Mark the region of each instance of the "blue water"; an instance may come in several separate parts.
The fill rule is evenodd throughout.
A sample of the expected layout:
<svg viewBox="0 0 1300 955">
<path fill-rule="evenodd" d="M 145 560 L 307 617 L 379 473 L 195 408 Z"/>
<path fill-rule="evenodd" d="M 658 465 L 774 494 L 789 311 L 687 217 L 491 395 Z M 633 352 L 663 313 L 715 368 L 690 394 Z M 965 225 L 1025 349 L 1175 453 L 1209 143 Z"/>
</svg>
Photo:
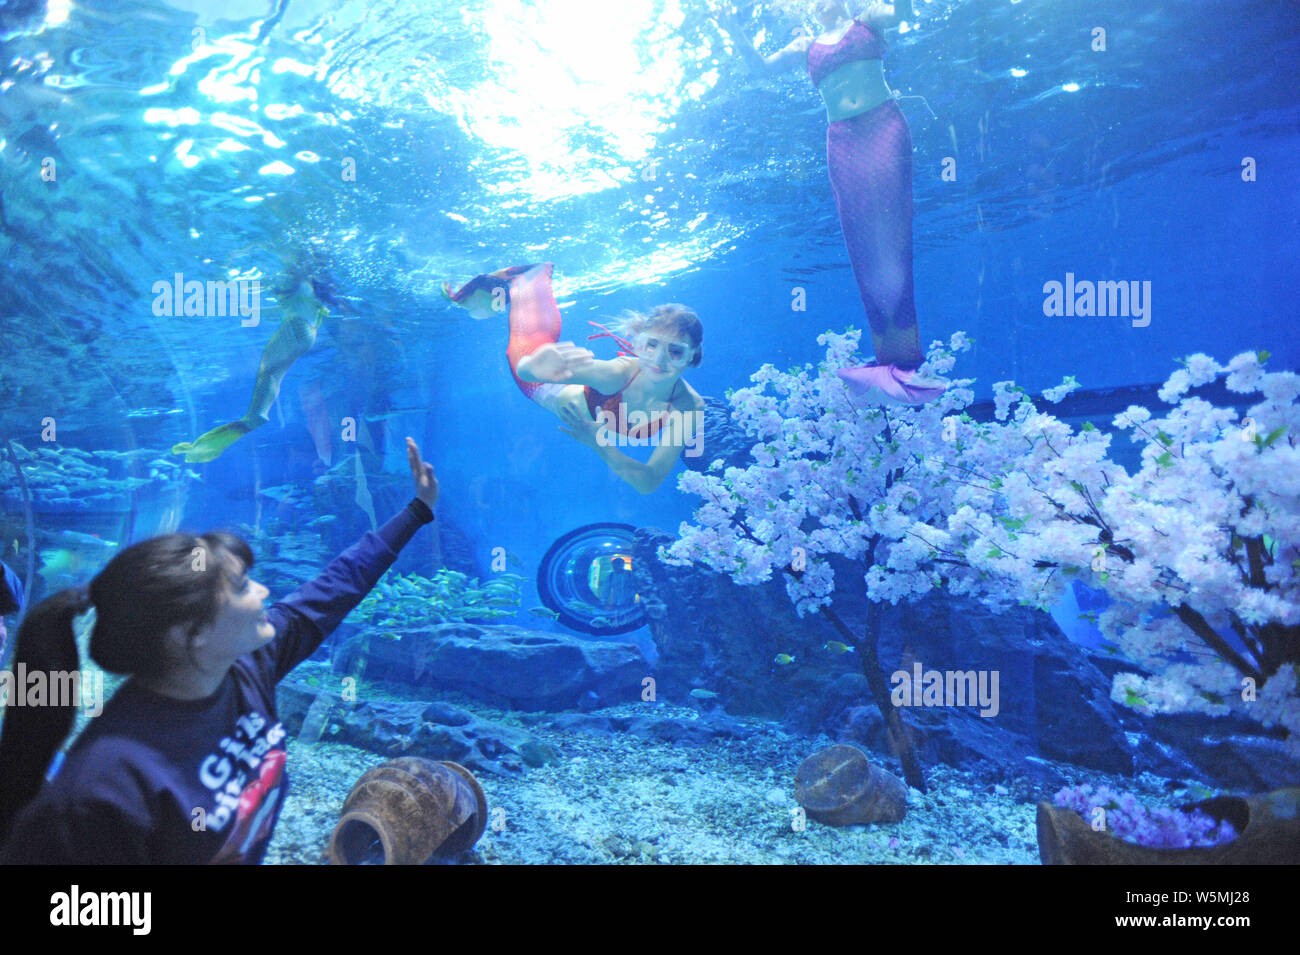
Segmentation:
<svg viewBox="0 0 1300 955">
<path fill-rule="evenodd" d="M 416 406 L 431 410 L 400 420 L 426 447 L 447 488 L 442 505 L 477 538 L 532 550 L 567 526 L 605 518 L 674 526 L 692 503 L 668 490 L 643 499 L 592 463 L 571 467 L 576 447 L 510 386 L 503 369 L 504 329 L 465 320 L 436 295 L 438 283 L 524 259 L 556 261 L 567 332 L 579 336 L 589 320 L 667 300 L 691 304 L 706 322 L 706 361 L 690 380 L 705 395 L 742 385 L 758 364 L 815 361 L 817 332 L 862 321 L 826 180 L 821 103 L 805 76 L 750 77 L 696 4 L 632 2 L 611 23 L 598 3 L 417 4 L 329 3 L 266 3 L 78 3 L 58 26 L 7 3 L 0 72 L 5 219 L 40 235 L 39 246 L 9 237 L 0 302 L 7 333 L 3 432 L 21 435 L 34 415 L 59 410 L 61 439 L 84 447 L 169 446 L 241 413 L 273 316 L 253 330 L 219 319 L 156 319 L 148 310 L 150 284 L 177 271 L 203 279 L 276 272 L 276 257 L 295 244 L 317 247 L 357 314 L 334 320 L 285 383 L 278 421 L 226 453 L 190 506 L 215 519 L 237 513 L 254 452 L 272 469 L 302 422 L 297 390 L 313 377 L 324 381 L 332 415 Z M 921 28 L 897 39 L 886 61 L 895 88 L 926 97 L 939 119 L 907 100 L 916 160 L 916 297 L 926 338 L 966 329 L 978 340 L 969 366 L 984 388 L 1005 377 L 1037 390 L 1073 373 L 1087 387 L 1164 379 L 1177 356 L 1201 349 L 1224 360 L 1243 348 L 1268 347 L 1287 368 L 1298 356 L 1289 286 L 1296 271 L 1298 14 L 1289 4 L 1154 3 L 1114 6 L 924 3 Z M 1153 280 L 1152 325 L 1134 329 L 1115 319 L 1047 319 L 1041 313 L 1041 284 L 1065 276 Z M 759 7 L 752 23 L 782 37 L 795 22 Z M 61 158 L 57 186 L 39 181 L 39 161 L 54 146 Z M 816 304 L 803 314 L 787 307 L 793 285 L 807 286 Z M 1088 48 L 1093 26 L 1108 28 L 1106 53 Z M 1258 181 L 1241 182 L 1243 156 L 1258 160 Z M 940 162 L 956 158 L 957 182 L 940 181 Z M 357 160 L 356 182 L 340 180 L 342 158 Z M 139 407 L 178 411 L 152 418 L 125 417 Z M 73 382 L 51 380 L 48 369 L 71 366 Z"/>
<path fill-rule="evenodd" d="M 744 386 L 757 366 L 818 361 L 817 333 L 864 323 L 826 178 L 821 100 L 804 75 L 751 76 L 698 3 L 624 0 L 617 9 L 584 0 L 461 3 L 195 2 L 0 3 L 0 192 L 4 206 L 0 432 L 31 447 L 46 416 L 56 419 L 60 444 L 90 450 L 166 450 L 243 413 L 275 313 L 251 329 L 232 319 L 155 317 L 151 286 L 180 272 L 190 279 L 274 278 L 294 250 L 311 249 L 345 307 L 327 319 L 315 348 L 288 373 L 271 423 L 186 477 L 67 511 L 66 526 L 125 543 L 174 526 L 261 525 L 274 507 L 258 490 L 282 484 L 309 485 L 316 473 L 302 395 L 320 388 L 330 421 L 413 408 L 376 430 L 367 473 L 405 474 L 403 435 L 415 436 L 441 477 L 440 518 L 464 531 L 485 574 L 492 547 L 506 547 L 531 569 L 552 539 L 580 524 L 605 520 L 675 529 L 696 504 L 668 482 L 651 496 L 637 495 L 518 394 L 505 369 L 505 325 L 471 320 L 442 300 L 439 283 L 522 261 L 554 261 L 566 337 L 584 338 L 590 321 L 672 300 L 690 305 L 705 321 L 705 363 L 688 377 L 702 395 Z M 915 283 L 924 339 L 966 330 L 978 343 L 957 370 L 977 378 L 977 398 L 1008 377 L 1036 392 L 1074 374 L 1085 388 L 1163 381 L 1179 356 L 1202 350 L 1224 361 L 1243 349 L 1270 349 L 1274 368 L 1296 368 L 1300 350 L 1292 292 L 1300 214 L 1300 16 L 1293 4 L 1018 2 L 922 2 L 918 27 L 891 42 L 886 72 L 905 99 L 915 147 Z M 1044 318 L 1042 285 L 1066 277 L 1152 281 L 1152 322 L 1137 329 L 1121 318 Z M 741 13 L 769 53 L 798 21 L 762 3 Z M 22 534 L 17 491 L 8 486 L 4 540 Z M 794 289 L 808 291 L 808 312 L 790 310 Z M 1093 28 L 1107 29 L 1107 50 L 1090 49 Z M 338 518 L 359 529 L 368 524 L 359 508 Z M 53 156 L 58 178 L 43 182 L 41 161 Z M 1242 181 L 1243 158 L 1256 161 L 1257 180 Z M 955 182 L 940 177 L 946 158 L 956 160 Z M 356 452 L 334 441 L 333 464 Z"/>
</svg>

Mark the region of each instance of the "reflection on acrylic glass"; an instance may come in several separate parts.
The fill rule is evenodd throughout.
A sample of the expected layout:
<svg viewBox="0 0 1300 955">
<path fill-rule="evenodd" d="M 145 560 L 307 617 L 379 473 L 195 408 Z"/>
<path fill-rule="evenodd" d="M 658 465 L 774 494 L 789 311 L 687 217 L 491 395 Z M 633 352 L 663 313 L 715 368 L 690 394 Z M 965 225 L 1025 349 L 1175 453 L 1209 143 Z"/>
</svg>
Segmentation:
<svg viewBox="0 0 1300 955">
<path fill-rule="evenodd" d="M 645 614 L 634 580 L 632 551 L 635 529 L 629 524 L 601 523 L 580 527 L 557 540 L 546 553 L 539 569 L 537 583 L 542 602 L 558 614 L 558 622 L 572 629 L 599 635 L 614 635 L 637 629 L 645 623 Z"/>
</svg>

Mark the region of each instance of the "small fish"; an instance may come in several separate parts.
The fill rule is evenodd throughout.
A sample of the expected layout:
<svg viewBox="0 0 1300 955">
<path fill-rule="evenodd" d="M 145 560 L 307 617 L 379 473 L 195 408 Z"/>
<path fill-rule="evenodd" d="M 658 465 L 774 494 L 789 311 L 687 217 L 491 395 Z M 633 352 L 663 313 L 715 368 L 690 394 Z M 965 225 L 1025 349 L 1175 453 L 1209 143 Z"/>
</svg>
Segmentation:
<svg viewBox="0 0 1300 955">
<path fill-rule="evenodd" d="M 786 653 L 778 653 L 774 659 L 774 663 L 780 666 L 787 666 L 795 663 L 795 657 Z"/>
<path fill-rule="evenodd" d="M 336 515 L 331 514 L 327 514 L 308 522 L 308 527 L 317 527 L 334 521 L 337 519 Z"/>
<path fill-rule="evenodd" d="M 839 641 L 829 641 L 824 645 L 824 649 L 835 654 L 841 654 L 855 652 L 854 648 Z"/>
<path fill-rule="evenodd" d="M 605 616 L 598 616 L 589 620 L 590 625 L 597 628 L 605 628 L 613 626 L 613 621 L 609 618 Z"/>
<path fill-rule="evenodd" d="M 546 618 L 554 621 L 559 619 L 559 613 L 544 607 L 531 607 L 528 612 L 536 616 Z"/>
<path fill-rule="evenodd" d="M 425 407 L 415 407 L 409 408 L 391 409 L 362 416 L 369 423 L 376 423 L 410 414 L 421 414 L 428 413 L 429 408 Z"/>
<path fill-rule="evenodd" d="M 125 413 L 125 417 L 130 418 L 144 418 L 165 416 L 179 413 L 183 413 L 184 409 L 178 408 L 160 408 L 140 407 L 142 408 L 133 409 Z"/>
<path fill-rule="evenodd" d="M 110 451 L 96 451 L 91 453 L 97 456 L 101 456 L 113 459 L 130 461 L 143 457 L 157 454 L 157 450 L 150 448 L 139 448 L 133 450 L 120 452 Z"/>
<path fill-rule="evenodd" d="M 57 537 L 69 546 L 79 546 L 95 548 L 117 548 L 117 543 L 103 539 L 97 535 L 67 530 L 62 530 Z"/>
<path fill-rule="evenodd" d="M 16 555 L 19 551 L 19 544 L 17 539 L 13 539 L 13 550 Z"/>
<path fill-rule="evenodd" d="M 297 488 L 293 485 L 286 484 L 274 487 L 262 488 L 257 491 L 257 494 L 282 502 L 289 500 L 297 492 Z"/>
<path fill-rule="evenodd" d="M 701 688 L 695 688 L 690 691 L 690 696 L 696 699 L 703 700 L 710 700 L 718 698 L 719 694 L 713 691 Z"/>
</svg>

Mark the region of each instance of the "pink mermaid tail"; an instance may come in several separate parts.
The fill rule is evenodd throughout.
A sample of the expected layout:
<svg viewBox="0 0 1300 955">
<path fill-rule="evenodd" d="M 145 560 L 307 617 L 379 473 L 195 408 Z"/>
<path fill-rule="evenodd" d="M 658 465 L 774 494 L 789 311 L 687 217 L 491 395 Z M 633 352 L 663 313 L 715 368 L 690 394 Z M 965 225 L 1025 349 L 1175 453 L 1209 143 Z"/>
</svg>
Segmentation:
<svg viewBox="0 0 1300 955">
<path fill-rule="evenodd" d="M 477 319 L 491 318 L 507 307 L 509 319 L 508 363 L 515 382 L 526 397 L 533 399 L 544 383 L 521 381 L 516 372 L 519 361 L 542 345 L 557 342 L 560 336 L 561 318 L 551 289 L 552 263 L 541 263 L 511 267 L 476 276 L 454 293 L 446 282 L 442 292 L 452 302 L 465 308 Z"/>
<path fill-rule="evenodd" d="M 913 251 L 912 144 L 906 120 L 896 103 L 891 100 L 862 114 L 829 123 L 827 134 L 827 151 L 829 175 L 844 239 L 872 336 L 875 358 L 879 364 L 913 369 L 925 361 L 919 339 L 913 287 Z"/>
<path fill-rule="evenodd" d="M 826 138 L 828 171 L 844 241 L 872 336 L 875 359 L 871 364 L 837 372 L 851 388 L 881 400 L 919 405 L 943 393 L 946 382 L 921 379 L 914 371 L 924 360 L 917 324 L 913 287 L 912 190 L 912 142 L 906 120 L 895 100 L 888 100 L 859 114 L 829 122 Z M 813 85 L 820 87 L 828 76 L 848 63 L 880 60 L 886 51 L 883 35 L 862 20 L 855 20 L 835 44 L 813 43 L 808 51 L 808 72 Z"/>
<path fill-rule="evenodd" d="M 914 370 L 903 370 L 894 365 L 869 364 L 862 366 L 838 369 L 836 373 L 854 392 L 867 396 L 870 400 L 884 404 L 922 405 L 942 395 L 948 384 L 940 380 L 923 378 Z"/>
<path fill-rule="evenodd" d="M 911 139 L 906 120 L 895 102 L 888 101 L 872 110 L 828 125 L 827 137 L 828 168 L 843 235 L 871 332 L 876 362 L 836 372 L 851 388 L 876 402 L 922 405 L 944 393 L 946 382 L 919 377 L 914 370 L 924 361 L 914 301 L 913 274 Z"/>
</svg>

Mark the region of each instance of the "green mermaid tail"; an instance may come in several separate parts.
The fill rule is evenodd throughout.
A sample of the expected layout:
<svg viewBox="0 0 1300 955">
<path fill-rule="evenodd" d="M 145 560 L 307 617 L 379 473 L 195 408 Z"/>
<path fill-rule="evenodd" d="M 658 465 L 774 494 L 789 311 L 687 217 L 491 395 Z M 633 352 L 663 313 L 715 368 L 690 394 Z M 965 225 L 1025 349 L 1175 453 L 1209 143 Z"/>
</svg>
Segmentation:
<svg viewBox="0 0 1300 955">
<path fill-rule="evenodd" d="M 173 454 L 184 454 L 187 463 L 203 463 L 213 460 L 221 455 L 225 449 L 241 437 L 268 420 L 264 419 L 250 423 L 243 418 L 220 426 L 207 432 L 192 442 L 182 442 L 173 446 L 171 450 Z"/>
<path fill-rule="evenodd" d="M 182 442 L 173 446 L 172 454 L 184 454 L 188 463 L 200 463 L 214 460 L 239 438 L 269 421 L 269 412 L 279 392 L 284 375 L 296 360 L 309 351 L 315 342 L 320 325 L 328 311 L 314 295 L 309 282 L 303 280 L 295 291 L 281 300 L 285 313 L 277 330 L 263 351 L 253 394 L 247 413 L 241 418 L 208 431 L 192 442 Z"/>
</svg>

